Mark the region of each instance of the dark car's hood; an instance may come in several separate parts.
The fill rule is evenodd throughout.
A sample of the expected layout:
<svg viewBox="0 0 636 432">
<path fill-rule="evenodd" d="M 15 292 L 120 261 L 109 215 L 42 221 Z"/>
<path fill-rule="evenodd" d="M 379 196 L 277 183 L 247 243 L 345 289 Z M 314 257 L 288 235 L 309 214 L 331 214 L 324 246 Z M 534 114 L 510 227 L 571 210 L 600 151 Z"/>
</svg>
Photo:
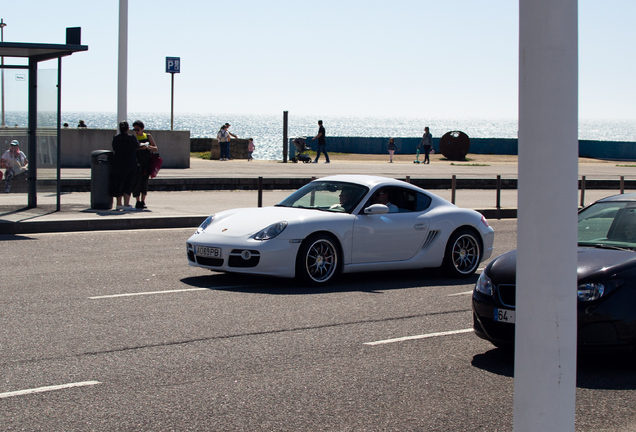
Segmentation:
<svg viewBox="0 0 636 432">
<path fill-rule="evenodd" d="M 636 269 L 636 252 L 628 251 L 604 249 L 591 247 L 578 247 L 578 259 L 577 276 L 579 281 L 592 277 L 606 278 L 629 269 Z M 486 269 L 486 273 L 492 280 L 494 284 L 515 284 L 516 278 L 516 250 L 501 255 L 491 262 Z"/>
</svg>

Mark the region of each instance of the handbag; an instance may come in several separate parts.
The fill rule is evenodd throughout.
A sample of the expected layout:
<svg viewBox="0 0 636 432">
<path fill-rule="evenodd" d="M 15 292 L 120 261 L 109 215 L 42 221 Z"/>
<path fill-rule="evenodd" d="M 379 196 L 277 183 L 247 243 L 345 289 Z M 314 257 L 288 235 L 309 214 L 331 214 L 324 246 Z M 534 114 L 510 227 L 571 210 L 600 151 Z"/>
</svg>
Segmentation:
<svg viewBox="0 0 636 432">
<path fill-rule="evenodd" d="M 163 162 L 163 160 L 159 154 L 154 152 L 151 156 L 150 167 L 150 176 L 151 178 L 155 178 L 160 170 Z"/>
</svg>

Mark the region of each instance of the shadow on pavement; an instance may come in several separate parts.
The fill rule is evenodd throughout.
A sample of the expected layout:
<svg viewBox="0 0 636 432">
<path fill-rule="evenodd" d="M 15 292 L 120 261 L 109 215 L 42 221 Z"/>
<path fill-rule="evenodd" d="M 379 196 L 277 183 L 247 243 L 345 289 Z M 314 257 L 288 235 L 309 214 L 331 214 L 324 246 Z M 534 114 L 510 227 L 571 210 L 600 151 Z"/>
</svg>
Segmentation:
<svg viewBox="0 0 636 432">
<path fill-rule="evenodd" d="M 289 279 L 261 276 L 234 274 L 217 274 L 189 277 L 180 280 L 185 284 L 193 287 L 236 292 L 281 295 L 302 295 L 344 292 L 364 292 L 380 294 L 385 290 L 443 286 L 474 285 L 477 279 L 476 275 L 463 279 L 449 279 L 442 272 L 435 270 L 422 270 L 412 271 L 400 271 L 399 277 L 395 271 L 348 274 L 341 275 L 331 284 L 316 287 L 303 285 L 294 279 Z"/>
<path fill-rule="evenodd" d="M 603 353 L 579 353 L 577 361 L 577 388 L 607 390 L 636 390 L 636 354 L 629 352 L 618 353 L 611 351 Z M 475 355 L 471 363 L 474 367 L 496 374 L 508 377 L 514 377 L 514 351 L 509 349 L 496 348 L 481 354 Z"/>
</svg>

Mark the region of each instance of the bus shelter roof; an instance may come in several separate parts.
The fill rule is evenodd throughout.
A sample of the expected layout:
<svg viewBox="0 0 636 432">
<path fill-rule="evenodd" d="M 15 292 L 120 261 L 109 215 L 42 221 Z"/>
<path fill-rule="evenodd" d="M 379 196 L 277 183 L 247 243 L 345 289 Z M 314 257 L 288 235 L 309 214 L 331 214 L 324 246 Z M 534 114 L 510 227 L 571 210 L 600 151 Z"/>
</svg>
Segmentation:
<svg viewBox="0 0 636 432">
<path fill-rule="evenodd" d="M 68 56 L 74 53 L 88 50 L 88 46 L 84 45 L 55 44 L 37 43 L 7 42 L 0 42 L 0 56 L 7 57 L 27 58 L 32 59 L 38 62 Z"/>
</svg>

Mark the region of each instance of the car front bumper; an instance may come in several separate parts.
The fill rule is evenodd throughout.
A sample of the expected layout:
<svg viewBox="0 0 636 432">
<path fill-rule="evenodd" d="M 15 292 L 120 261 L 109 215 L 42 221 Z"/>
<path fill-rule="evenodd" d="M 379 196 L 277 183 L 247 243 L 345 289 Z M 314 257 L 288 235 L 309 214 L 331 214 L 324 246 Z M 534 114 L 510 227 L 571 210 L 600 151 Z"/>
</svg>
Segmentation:
<svg viewBox="0 0 636 432">
<path fill-rule="evenodd" d="M 248 240 L 233 242 L 225 242 L 221 241 L 203 244 L 191 239 L 186 242 L 188 265 L 208 269 L 213 271 L 263 275 L 291 278 L 295 277 L 295 265 L 297 253 L 301 242 L 273 239 L 264 241 Z M 198 246 L 220 248 L 222 253 L 217 257 L 210 257 L 198 255 L 196 251 Z"/>
</svg>

